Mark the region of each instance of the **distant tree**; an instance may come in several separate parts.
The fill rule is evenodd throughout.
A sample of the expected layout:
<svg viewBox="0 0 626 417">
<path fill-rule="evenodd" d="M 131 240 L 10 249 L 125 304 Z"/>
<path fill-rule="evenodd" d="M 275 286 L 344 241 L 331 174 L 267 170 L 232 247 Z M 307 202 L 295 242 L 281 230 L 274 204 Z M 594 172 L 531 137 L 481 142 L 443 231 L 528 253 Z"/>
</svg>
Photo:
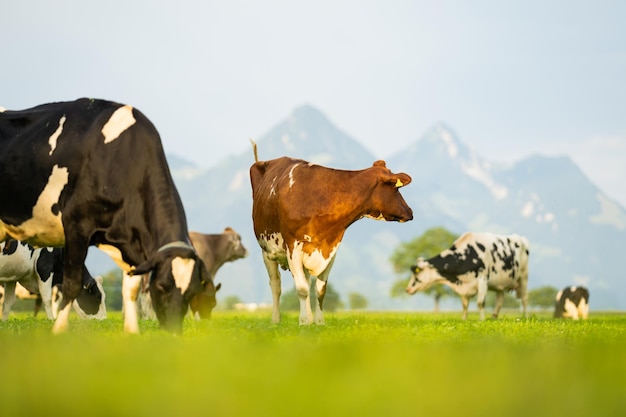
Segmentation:
<svg viewBox="0 0 626 417">
<path fill-rule="evenodd" d="M 123 302 L 122 299 L 122 271 L 119 269 L 113 269 L 103 275 L 103 288 L 106 295 L 105 301 L 107 310 L 110 311 L 121 311 Z"/>
<path fill-rule="evenodd" d="M 326 291 L 322 307 L 324 311 L 331 312 L 344 307 L 339 295 L 330 284 L 327 284 Z M 298 297 L 294 286 L 292 289 L 286 292 L 281 295 L 280 304 L 282 310 L 289 311 L 299 311 L 300 306 Z M 316 278 L 311 279 L 310 294 L 310 300 L 313 312 L 315 308 L 315 286 L 314 288 Z"/>
<path fill-rule="evenodd" d="M 349 305 L 351 310 L 361 309 L 365 309 L 368 305 L 368 301 L 366 297 L 365 296 L 361 294 L 356 292 L 353 292 L 348 295 Z"/>
<path fill-rule="evenodd" d="M 528 303 L 530 307 L 550 308 L 554 306 L 556 294 L 558 293 L 558 289 L 554 287 L 550 286 L 542 286 L 529 291 L 528 296 Z"/>
<path fill-rule="evenodd" d="M 419 257 L 426 259 L 436 255 L 445 249 L 450 247 L 457 236 L 446 229 L 441 227 L 436 227 L 427 230 L 420 236 L 406 243 L 402 243 L 395 249 L 390 258 L 392 264 L 395 272 L 406 277 L 395 281 L 391 289 L 391 297 L 403 297 L 408 295 L 405 290 L 410 279 L 411 273 L 410 269 L 416 262 Z M 432 296 L 434 300 L 434 311 L 439 311 L 439 302 L 444 297 L 457 295 L 449 287 L 442 285 L 435 285 L 423 292 Z"/>
<path fill-rule="evenodd" d="M 406 293 L 406 289 L 408 285 L 410 278 L 411 277 L 407 277 L 404 279 L 399 279 L 395 281 L 392 285 L 391 290 L 391 297 L 393 298 L 400 297 L 405 297 L 409 294 Z"/>
<path fill-rule="evenodd" d="M 237 296 L 227 296 L 223 301 L 219 303 L 221 307 L 225 310 L 233 310 L 235 309 L 235 305 L 242 302 L 240 298 Z"/>
</svg>

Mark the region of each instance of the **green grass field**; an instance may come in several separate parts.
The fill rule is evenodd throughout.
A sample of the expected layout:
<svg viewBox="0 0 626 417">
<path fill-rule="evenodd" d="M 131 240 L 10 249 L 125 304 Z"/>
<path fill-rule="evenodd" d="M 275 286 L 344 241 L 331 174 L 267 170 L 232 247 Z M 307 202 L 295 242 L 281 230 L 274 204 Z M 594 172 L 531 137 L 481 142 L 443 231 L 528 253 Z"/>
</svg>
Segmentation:
<svg viewBox="0 0 626 417">
<path fill-rule="evenodd" d="M 0 416 L 183 416 L 384 416 L 571 416 L 623 416 L 626 412 L 626 314 L 593 313 L 587 322 L 555 320 L 541 313 L 522 320 L 513 312 L 496 321 L 478 322 L 476 313 L 463 323 L 459 313 L 326 313 L 326 326 L 299 327 L 296 314 L 285 314 L 280 325 L 270 324 L 270 312 L 254 313 L 217 312 L 208 323 L 186 319 L 182 337 L 161 332 L 155 322 L 141 322 L 141 335 L 123 335 L 121 314 L 111 312 L 107 321 L 81 321 L 73 317 L 69 334 L 51 336 L 51 321 L 31 318 L 27 313 L 13 313 L 9 321 L 0 323 L 0 349 L 3 359 L 0 375 Z"/>
</svg>

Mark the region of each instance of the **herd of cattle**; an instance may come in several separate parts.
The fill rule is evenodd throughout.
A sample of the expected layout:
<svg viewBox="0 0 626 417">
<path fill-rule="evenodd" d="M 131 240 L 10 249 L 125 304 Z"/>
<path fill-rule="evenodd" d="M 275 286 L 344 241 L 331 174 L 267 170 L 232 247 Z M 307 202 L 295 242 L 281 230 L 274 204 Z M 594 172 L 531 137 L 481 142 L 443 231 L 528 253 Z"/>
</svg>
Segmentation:
<svg viewBox="0 0 626 417">
<path fill-rule="evenodd" d="M 0 243 L 0 282 L 4 288 L 2 319 L 6 320 L 20 284 L 27 295 L 39 299 L 56 333 L 66 331 L 72 306 L 82 318 L 106 318 L 105 297 L 101 277 L 92 277 L 84 264 L 88 247 L 94 245 L 109 255 L 123 271 L 122 290 L 125 332 L 138 332 L 139 317 L 156 318 L 164 329 L 179 333 L 188 310 L 196 319 L 208 318 L 216 304 L 215 272 L 225 263 L 248 255 L 238 233 L 228 227 L 220 234 L 189 233 L 181 199 L 174 185 L 156 127 L 138 110 L 128 105 L 85 98 L 74 101 L 45 104 L 22 111 L 10 111 L 0 108 Z M 254 231 L 265 263 L 273 296 L 272 321 L 280 322 L 281 269 L 291 271 L 300 303 L 299 324 L 324 323 L 323 304 L 328 277 L 346 229 L 363 216 L 378 220 L 405 222 L 413 219 L 413 213 L 398 190 L 412 181 L 407 173 L 392 173 L 383 161 L 375 161 L 371 167 L 355 171 L 333 169 L 286 157 L 260 162 L 253 142 L 254 162 L 250 169 Z M 526 313 L 529 245 L 525 238 L 517 235 L 504 236 L 482 233 L 465 233 L 450 248 L 429 259 L 418 259 L 406 291 L 411 294 L 435 284 L 446 284 L 461 296 L 465 320 L 470 297 L 476 296 L 481 319 L 488 289 L 497 293 L 493 317 L 497 317 L 506 291 L 515 291 Z M 588 318 L 588 291 L 581 287 L 563 289 L 557 297 L 555 317 Z M 310 307 L 310 277 L 315 277 L 315 314 Z"/>
</svg>

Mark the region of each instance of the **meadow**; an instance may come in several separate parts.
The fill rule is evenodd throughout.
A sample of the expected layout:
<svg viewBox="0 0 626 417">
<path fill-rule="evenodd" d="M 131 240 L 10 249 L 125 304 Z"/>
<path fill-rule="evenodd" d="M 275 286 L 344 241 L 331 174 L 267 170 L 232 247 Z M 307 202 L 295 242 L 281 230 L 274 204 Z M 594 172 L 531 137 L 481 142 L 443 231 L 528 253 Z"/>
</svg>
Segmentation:
<svg viewBox="0 0 626 417">
<path fill-rule="evenodd" d="M 296 313 L 283 314 L 282 324 L 270 324 L 270 312 L 221 312 L 208 321 L 185 320 L 183 335 L 173 335 L 160 331 L 156 322 L 141 321 L 141 335 L 123 335 L 121 313 L 111 313 L 105 321 L 82 321 L 73 316 L 69 333 L 54 337 L 49 320 L 26 313 L 13 313 L 7 322 L 0 322 L 0 350 L 3 358 L 0 382 L 0 416 L 293 416 L 533 416 L 623 416 L 626 411 L 626 313 L 592 313 L 589 320 L 577 322 L 551 319 L 548 313 L 536 313 L 522 320 L 517 313 L 506 313 L 501 319 L 478 322 L 476 313 L 463 323 L 459 313 L 403 313 L 348 312 L 326 313 L 326 326 L 299 327 Z"/>
</svg>

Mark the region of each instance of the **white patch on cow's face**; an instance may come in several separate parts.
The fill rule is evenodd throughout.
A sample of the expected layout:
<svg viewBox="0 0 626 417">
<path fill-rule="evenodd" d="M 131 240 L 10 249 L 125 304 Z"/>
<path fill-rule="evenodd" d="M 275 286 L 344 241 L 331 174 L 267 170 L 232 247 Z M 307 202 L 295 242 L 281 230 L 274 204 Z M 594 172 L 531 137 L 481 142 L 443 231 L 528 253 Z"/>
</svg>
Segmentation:
<svg viewBox="0 0 626 417">
<path fill-rule="evenodd" d="M 1 106 L 0 107 L 0 113 L 4 113 L 6 110 L 7 109 Z"/>
<path fill-rule="evenodd" d="M 195 265 L 195 260 L 191 258 L 185 258 L 177 257 L 172 260 L 172 274 L 176 283 L 176 287 L 180 289 L 183 294 L 186 292 L 189 287 L 191 280 L 192 275 Z"/>
<path fill-rule="evenodd" d="M 129 264 L 124 261 L 120 250 L 112 245 L 104 244 L 100 244 L 96 247 L 111 257 L 111 258 L 124 272 L 129 273 L 133 268 Z"/>
<path fill-rule="evenodd" d="M 431 267 L 427 262 L 426 264 L 418 265 L 418 269 L 414 272 L 409 281 L 409 283 L 406 289 L 407 293 L 411 294 L 415 294 L 417 292 L 426 290 L 436 282 L 445 279 L 437 272 L 436 268 Z"/>
<path fill-rule="evenodd" d="M 15 226 L 2 224 L 12 237 L 18 240 L 27 241 L 36 246 L 64 246 L 65 242 L 64 230 L 62 222 L 62 215 L 59 209 L 57 214 L 53 214 L 53 207 L 58 204 L 61 192 L 68 183 L 69 175 L 68 168 L 55 165 L 49 178 L 33 209 L 31 218 L 20 225 Z"/>
<path fill-rule="evenodd" d="M 51 149 L 48 155 L 52 155 L 52 154 L 56 148 L 57 142 L 58 139 L 62 132 L 63 128 L 63 126 L 66 120 L 66 116 L 64 114 L 59 121 L 59 125 L 55 132 L 50 136 L 49 140 L 49 144 Z"/>
<path fill-rule="evenodd" d="M 296 163 L 291 169 L 289 173 L 289 186 L 290 188 L 295 184 L 295 180 L 293 176 L 295 168 L 298 167 L 299 163 Z"/>
<path fill-rule="evenodd" d="M 133 115 L 133 107 L 128 105 L 116 109 L 102 129 L 102 133 L 104 136 L 104 143 L 106 144 L 111 142 L 118 138 L 122 133 L 133 125 L 136 121 Z"/>
</svg>

